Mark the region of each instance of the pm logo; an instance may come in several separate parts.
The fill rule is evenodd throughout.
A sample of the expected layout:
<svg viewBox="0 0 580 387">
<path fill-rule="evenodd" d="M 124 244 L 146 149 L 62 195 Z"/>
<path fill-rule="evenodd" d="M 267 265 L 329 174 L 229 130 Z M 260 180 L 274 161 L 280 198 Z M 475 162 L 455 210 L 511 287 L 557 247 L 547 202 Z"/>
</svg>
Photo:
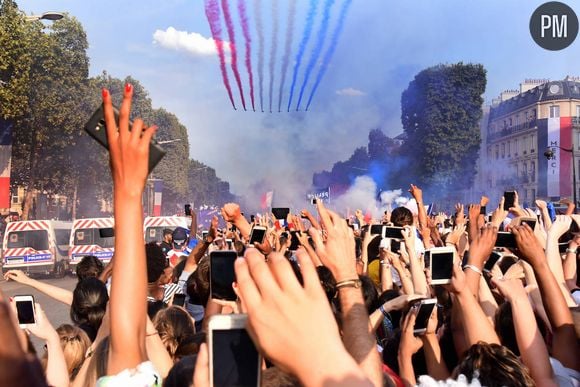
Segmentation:
<svg viewBox="0 0 580 387">
<path fill-rule="evenodd" d="M 573 43 L 578 33 L 579 26 L 577 17 L 574 11 L 567 5 L 563 3 L 554 1 L 545 3 L 537 8 L 531 16 L 529 26 L 532 37 L 537 44 L 545 49 L 555 51 L 564 49 Z"/>
</svg>

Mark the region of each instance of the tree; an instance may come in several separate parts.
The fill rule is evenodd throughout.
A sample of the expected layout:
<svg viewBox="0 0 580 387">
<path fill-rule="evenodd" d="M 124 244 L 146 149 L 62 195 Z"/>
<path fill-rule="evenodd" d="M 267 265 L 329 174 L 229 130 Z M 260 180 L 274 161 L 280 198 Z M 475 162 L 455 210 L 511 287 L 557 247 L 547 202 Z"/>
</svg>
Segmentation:
<svg viewBox="0 0 580 387">
<path fill-rule="evenodd" d="M 483 95 L 486 85 L 486 71 L 482 65 L 457 63 L 452 65 L 440 65 L 426 69 L 417 74 L 403 93 L 401 98 L 403 127 L 407 137 L 402 146 L 401 153 L 406 159 L 408 167 L 405 172 L 407 179 L 406 183 L 414 182 L 430 188 L 434 192 L 441 190 L 449 191 L 468 188 L 473 182 L 480 143 L 479 121 L 482 114 Z"/>
</svg>

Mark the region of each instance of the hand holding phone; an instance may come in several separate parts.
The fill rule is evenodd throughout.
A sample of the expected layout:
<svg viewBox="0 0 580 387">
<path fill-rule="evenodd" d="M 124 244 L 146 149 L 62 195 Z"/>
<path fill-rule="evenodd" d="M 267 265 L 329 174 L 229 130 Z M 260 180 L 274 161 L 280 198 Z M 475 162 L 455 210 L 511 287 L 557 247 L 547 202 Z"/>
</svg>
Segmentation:
<svg viewBox="0 0 580 387">
<path fill-rule="evenodd" d="M 17 295 L 13 297 L 15 303 L 17 311 L 18 323 L 21 328 L 25 328 L 29 325 L 33 325 L 36 324 L 36 314 L 34 298 L 32 295 Z"/>
<path fill-rule="evenodd" d="M 515 200 L 516 192 L 514 191 L 505 191 L 504 194 L 504 204 L 503 208 L 505 211 L 509 211 L 509 209 L 515 206 Z"/>
<path fill-rule="evenodd" d="M 437 302 L 437 298 L 433 298 L 429 299 L 424 299 L 420 301 L 419 305 L 419 309 L 416 318 L 413 331 L 415 335 L 420 335 L 426 332 L 429 320 L 432 314 Z"/>
<path fill-rule="evenodd" d="M 260 226 L 255 225 L 252 229 L 250 235 L 249 241 L 249 245 L 252 246 L 257 243 L 260 244 L 264 243 L 265 236 L 267 231 L 266 227 Z"/>
<path fill-rule="evenodd" d="M 429 267 L 431 271 L 431 284 L 436 285 L 446 284 L 450 283 L 452 279 L 455 250 L 453 247 L 437 247 L 429 250 Z"/>
<path fill-rule="evenodd" d="M 235 279 L 234 263 L 237 257 L 236 251 L 226 250 L 221 250 L 219 251 L 212 251 L 210 254 L 210 290 L 211 298 L 218 299 L 233 301 L 237 300 L 237 296 L 233 289 L 232 285 Z"/>
</svg>

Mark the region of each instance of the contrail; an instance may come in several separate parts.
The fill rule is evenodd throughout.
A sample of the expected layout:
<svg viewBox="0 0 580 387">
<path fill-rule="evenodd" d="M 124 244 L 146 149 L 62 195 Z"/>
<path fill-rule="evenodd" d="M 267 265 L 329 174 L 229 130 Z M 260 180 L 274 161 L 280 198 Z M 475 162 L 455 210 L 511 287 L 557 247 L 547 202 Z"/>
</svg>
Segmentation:
<svg viewBox="0 0 580 387">
<path fill-rule="evenodd" d="M 299 50 L 296 56 L 294 67 L 290 93 L 289 99 L 287 107 L 287 111 L 289 112 L 293 97 L 294 90 L 297 78 L 298 71 L 308 42 L 312 31 L 313 25 L 316 9 L 318 3 L 317 0 L 310 0 L 310 4 L 304 29 L 302 39 L 299 46 Z"/>
<path fill-rule="evenodd" d="M 280 86 L 279 91 L 278 112 L 281 112 L 281 107 L 283 91 L 290 57 L 293 39 L 293 32 L 294 22 L 296 10 L 296 1 L 290 1 L 289 6 L 287 22 L 286 34 L 285 53 L 283 57 L 282 69 Z"/>
<path fill-rule="evenodd" d="M 244 110 L 246 110 L 244 95 L 237 63 L 237 51 L 235 39 L 235 32 L 233 22 L 231 16 L 229 7 L 228 0 L 221 0 L 222 7 L 227 30 L 230 42 L 231 56 L 231 65 L 234 76 L 239 89 L 241 99 Z"/>
<path fill-rule="evenodd" d="M 220 10 L 217 0 L 205 0 L 205 11 L 210 27 L 211 33 L 217 49 L 219 58 L 221 72 L 224 85 L 226 89 L 233 108 L 236 110 L 236 107 L 233 98 L 232 92 L 227 73 L 225 62 L 225 58 L 223 46 L 223 42 L 221 37 Z"/>
<path fill-rule="evenodd" d="M 298 112 L 302 100 L 305 89 L 313 69 L 321 53 L 327 33 L 329 25 L 330 15 L 331 8 L 335 0 L 326 0 L 324 10 L 322 22 L 318 34 L 318 38 L 314 47 L 309 61 L 306 68 L 303 83 L 301 87 L 296 109 Z"/>
<path fill-rule="evenodd" d="M 254 0 L 254 9 L 256 22 L 256 26 L 258 37 L 258 67 L 259 89 L 260 106 L 261 112 L 264 112 L 263 105 L 263 82 L 264 60 L 264 40 L 263 25 L 261 7 L 261 0 Z"/>
<path fill-rule="evenodd" d="M 345 0 L 342 6 L 337 24 L 333 32 L 330 45 L 325 54 L 322 63 L 311 92 L 307 103 L 306 110 L 310 107 L 313 97 L 328 67 L 330 60 L 331 60 L 335 50 L 341 33 L 343 28 L 345 19 L 352 1 L 353 0 Z"/>
<path fill-rule="evenodd" d="M 271 114 L 272 112 L 272 100 L 273 92 L 274 74 L 276 54 L 277 50 L 278 30 L 278 0 L 272 0 L 272 44 L 270 54 L 269 69 L 270 73 L 269 92 L 269 108 Z"/>
<path fill-rule="evenodd" d="M 245 41 L 245 62 L 246 68 L 248 72 L 249 80 L 250 91 L 251 101 L 253 111 L 255 111 L 254 91 L 253 76 L 251 60 L 251 38 L 249 29 L 248 20 L 246 9 L 246 5 L 245 0 L 238 0 L 238 9 L 242 25 L 242 28 Z"/>
</svg>

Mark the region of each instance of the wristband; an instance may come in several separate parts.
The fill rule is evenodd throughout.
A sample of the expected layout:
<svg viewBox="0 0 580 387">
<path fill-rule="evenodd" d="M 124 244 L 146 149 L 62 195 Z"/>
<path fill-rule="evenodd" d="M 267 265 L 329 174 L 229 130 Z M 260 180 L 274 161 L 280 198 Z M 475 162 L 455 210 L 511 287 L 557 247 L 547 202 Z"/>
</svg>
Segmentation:
<svg viewBox="0 0 580 387">
<path fill-rule="evenodd" d="M 463 266 L 463 270 L 468 269 L 469 269 L 475 272 L 481 276 L 483 276 L 483 274 L 482 272 L 477 266 L 469 264 L 467 264 Z"/>
<path fill-rule="evenodd" d="M 575 249 L 567 248 L 566 251 L 566 253 L 575 254 L 577 253 L 577 248 Z"/>
<path fill-rule="evenodd" d="M 335 286 L 337 290 L 346 287 L 360 288 L 362 283 L 360 279 L 356 278 L 357 279 L 342 280 L 344 281 L 337 282 Z"/>
</svg>

